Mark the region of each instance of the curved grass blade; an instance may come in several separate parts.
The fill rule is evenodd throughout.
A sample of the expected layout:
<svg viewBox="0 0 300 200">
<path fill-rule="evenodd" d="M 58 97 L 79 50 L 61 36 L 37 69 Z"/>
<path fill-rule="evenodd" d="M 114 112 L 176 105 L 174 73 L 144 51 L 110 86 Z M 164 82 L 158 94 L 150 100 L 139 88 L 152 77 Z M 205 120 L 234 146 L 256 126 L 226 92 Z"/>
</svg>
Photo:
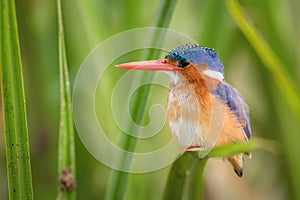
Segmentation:
<svg viewBox="0 0 300 200">
<path fill-rule="evenodd" d="M 33 199 L 33 194 L 31 170 L 30 157 L 29 151 L 27 121 L 26 114 L 24 91 L 21 62 L 18 32 L 14 1 L 6 0 L 1 0 L 1 66 L 2 96 L 4 116 L 4 121 L 6 152 L 6 156 L 8 175 L 8 181 L 9 199 Z"/>
<path fill-rule="evenodd" d="M 277 112 L 280 112 L 279 116 L 289 116 L 285 115 L 290 112 L 294 114 L 298 122 L 300 122 L 300 94 L 299 89 L 294 81 L 288 73 L 280 60 L 277 56 L 268 45 L 255 27 L 251 24 L 249 20 L 246 20 L 247 17 L 241 6 L 237 0 L 227 0 L 226 2 L 229 10 L 232 16 L 238 25 L 241 30 L 249 41 L 268 70 L 273 77 L 273 79 L 287 104 L 289 107 L 289 109 L 283 109 L 279 107 L 277 108 Z M 289 173 L 289 177 L 291 186 L 291 195 L 295 197 L 292 198 L 300 199 L 300 194 L 299 190 L 300 182 L 300 175 L 299 171 L 295 170 L 299 168 L 300 164 L 299 160 L 294 158 L 297 153 L 294 147 L 298 146 L 298 142 L 300 138 L 298 134 L 293 134 L 295 130 L 291 130 L 286 126 L 287 122 L 282 124 L 286 133 L 282 135 L 283 145 L 285 152 L 284 156 L 287 162 L 283 163 L 288 166 L 287 167 L 286 173 Z M 276 99 L 275 102 L 277 101 L 279 104 L 280 100 Z M 283 104 L 280 102 L 280 106 Z M 290 110 L 288 113 L 286 110 Z M 293 121 L 294 119 L 288 120 Z"/>
<path fill-rule="evenodd" d="M 127 184 L 128 174 L 123 172 L 117 171 L 112 171 L 110 178 L 110 182 L 106 194 L 106 199 L 122 199 L 125 195 Z M 177 0 L 162 0 L 159 5 L 154 23 L 154 27 L 168 27 L 173 13 L 177 4 Z M 149 94 L 151 90 L 151 87 L 145 87 L 145 88 L 137 92 L 137 101 L 134 106 L 133 109 L 134 116 L 132 116 L 133 120 L 134 121 L 139 124 L 145 120 L 144 111 L 146 107 L 148 100 Z M 131 137 L 126 134 L 121 134 L 119 146 L 124 149 L 128 151 L 134 151 L 136 144 L 136 139 Z M 147 80 L 150 82 L 153 78 L 153 74 L 145 72 L 135 79 L 136 82 L 142 82 L 142 80 Z M 150 42 L 158 44 L 163 40 L 163 36 L 160 32 L 156 32 Z M 147 55 L 144 57 L 147 59 L 155 59 L 159 54 L 159 52 L 155 50 L 149 50 Z M 119 162 L 125 165 L 130 165 L 132 158 L 124 157 L 120 158 Z M 132 133 L 133 132 L 139 131 L 132 129 Z"/>
<path fill-rule="evenodd" d="M 63 23 L 61 7 L 61 1 L 57 0 L 58 27 L 59 56 L 59 67 L 60 89 L 60 122 L 59 126 L 58 147 L 58 163 L 59 187 L 59 192 L 58 199 L 74 200 L 76 193 L 75 194 L 76 183 L 75 176 L 76 172 L 75 163 L 75 150 L 74 131 L 72 115 L 71 104 L 71 93 L 69 76 L 67 62 L 64 35 Z"/>
<path fill-rule="evenodd" d="M 277 86 L 280 90 L 287 103 L 300 122 L 300 94 L 299 89 L 296 84 L 291 77 L 286 71 L 284 66 L 281 61 L 266 42 L 258 31 L 248 19 L 240 4 L 239 4 L 237 0 L 227 0 L 226 3 L 229 10 L 232 16 L 241 30 L 252 46 L 257 53 L 258 56 L 265 65 L 264 66 L 268 69 L 270 73 L 273 77 L 273 79 Z"/>
</svg>

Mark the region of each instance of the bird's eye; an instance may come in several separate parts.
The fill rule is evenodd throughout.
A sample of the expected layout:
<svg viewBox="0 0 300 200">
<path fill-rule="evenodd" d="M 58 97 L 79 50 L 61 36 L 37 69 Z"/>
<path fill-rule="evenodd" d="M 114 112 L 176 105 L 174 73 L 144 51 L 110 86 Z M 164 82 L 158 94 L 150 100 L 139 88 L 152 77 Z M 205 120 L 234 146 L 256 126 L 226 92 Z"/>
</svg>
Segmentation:
<svg viewBox="0 0 300 200">
<path fill-rule="evenodd" d="M 178 67 L 184 68 L 185 67 L 191 63 L 186 59 L 183 60 L 179 61 L 179 63 Z"/>
</svg>

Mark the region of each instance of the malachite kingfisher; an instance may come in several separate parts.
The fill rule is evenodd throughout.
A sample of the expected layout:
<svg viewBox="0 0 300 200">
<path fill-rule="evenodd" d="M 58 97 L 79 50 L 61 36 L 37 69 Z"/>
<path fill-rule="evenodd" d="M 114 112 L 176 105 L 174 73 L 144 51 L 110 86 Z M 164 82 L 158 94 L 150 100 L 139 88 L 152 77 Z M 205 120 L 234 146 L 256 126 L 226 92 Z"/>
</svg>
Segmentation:
<svg viewBox="0 0 300 200">
<path fill-rule="evenodd" d="M 208 142 L 209 145 L 219 145 L 232 142 L 248 142 L 251 135 L 251 131 L 248 107 L 239 92 L 224 80 L 224 68 L 222 63 L 214 49 L 208 48 L 198 44 L 186 44 L 179 46 L 167 53 L 164 59 L 133 62 L 117 65 L 117 67 L 138 70 L 160 70 L 165 72 L 170 76 L 171 81 L 168 98 L 167 116 L 171 133 L 178 141 L 182 146 L 184 150 L 189 150 L 195 148 L 213 148 L 205 146 L 210 135 L 215 135 L 215 143 Z M 226 157 L 232 165 L 236 173 L 240 178 L 243 174 L 243 169 L 244 155 L 251 156 L 249 152 L 239 154 Z"/>
</svg>

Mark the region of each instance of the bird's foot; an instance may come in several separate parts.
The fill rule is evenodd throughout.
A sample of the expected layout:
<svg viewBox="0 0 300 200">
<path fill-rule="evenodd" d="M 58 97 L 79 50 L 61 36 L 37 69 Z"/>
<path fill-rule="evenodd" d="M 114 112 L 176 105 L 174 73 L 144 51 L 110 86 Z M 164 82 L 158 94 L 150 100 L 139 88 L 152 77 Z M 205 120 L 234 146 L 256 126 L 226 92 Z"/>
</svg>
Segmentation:
<svg viewBox="0 0 300 200">
<path fill-rule="evenodd" d="M 196 145 L 190 145 L 192 146 L 188 146 L 184 147 L 181 151 L 181 154 L 185 153 L 187 151 L 198 151 L 202 150 L 202 146 Z"/>
</svg>

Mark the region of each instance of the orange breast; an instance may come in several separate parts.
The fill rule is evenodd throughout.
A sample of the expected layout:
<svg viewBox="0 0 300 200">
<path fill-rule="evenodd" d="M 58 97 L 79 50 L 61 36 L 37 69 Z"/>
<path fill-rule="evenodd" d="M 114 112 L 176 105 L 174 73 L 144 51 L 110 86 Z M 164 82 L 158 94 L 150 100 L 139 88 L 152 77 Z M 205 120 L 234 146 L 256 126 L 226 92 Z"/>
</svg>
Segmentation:
<svg viewBox="0 0 300 200">
<path fill-rule="evenodd" d="M 198 70 L 189 69 L 191 70 L 186 70 L 181 74 L 179 74 L 180 77 L 176 84 L 171 84 L 169 94 L 167 112 L 170 130 L 173 135 L 183 147 L 191 146 L 200 146 L 210 148 L 217 144 L 217 145 L 233 141 L 243 141 L 247 140 L 241 125 L 237 120 L 229 108 L 220 99 L 210 94 L 210 89 L 215 86 L 215 83 L 209 80 L 205 80 L 205 76 L 201 75 Z"/>
</svg>

